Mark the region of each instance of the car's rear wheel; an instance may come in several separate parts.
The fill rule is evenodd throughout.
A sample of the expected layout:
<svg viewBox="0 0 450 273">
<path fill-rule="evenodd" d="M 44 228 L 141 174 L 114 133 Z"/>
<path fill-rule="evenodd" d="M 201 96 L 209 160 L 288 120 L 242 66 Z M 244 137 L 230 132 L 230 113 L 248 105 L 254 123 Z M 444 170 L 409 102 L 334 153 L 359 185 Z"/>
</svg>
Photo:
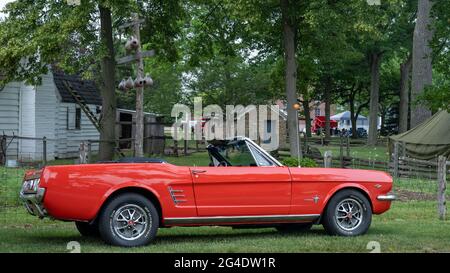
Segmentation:
<svg viewBox="0 0 450 273">
<path fill-rule="evenodd" d="M 118 196 L 109 201 L 100 213 L 99 220 L 99 229 L 102 239 L 112 245 L 128 247 L 133 247 L 148 245 L 156 236 L 157 231 L 159 227 L 159 217 L 158 212 L 150 200 L 141 195 L 133 193 L 126 193 Z"/>
<path fill-rule="evenodd" d="M 299 223 L 297 224 L 281 224 L 281 225 L 276 227 L 276 229 L 280 232 L 288 233 L 295 232 L 306 232 L 310 230 L 312 228 L 313 224 L 311 223 Z"/>
<path fill-rule="evenodd" d="M 92 223 L 84 222 L 75 222 L 75 225 L 77 229 L 82 236 L 89 237 L 96 237 L 100 236 L 98 224 L 96 222 Z"/>
<path fill-rule="evenodd" d="M 349 189 L 347 190 L 343 190 L 334 195 L 330 200 L 323 215 L 323 225 L 328 234 L 332 235 L 347 236 L 355 236 L 365 234 L 371 225 L 372 213 L 370 202 L 363 194 L 358 191 Z"/>
</svg>

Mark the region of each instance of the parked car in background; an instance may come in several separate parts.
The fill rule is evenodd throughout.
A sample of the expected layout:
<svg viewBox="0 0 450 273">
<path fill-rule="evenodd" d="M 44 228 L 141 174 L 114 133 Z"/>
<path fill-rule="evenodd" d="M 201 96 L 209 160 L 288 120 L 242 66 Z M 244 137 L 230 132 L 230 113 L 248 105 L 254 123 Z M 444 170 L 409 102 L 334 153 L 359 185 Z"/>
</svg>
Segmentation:
<svg viewBox="0 0 450 273">
<path fill-rule="evenodd" d="M 366 129 L 362 128 L 357 128 L 356 132 L 357 134 L 357 138 L 367 138 L 368 134 Z M 346 137 L 352 137 L 353 135 L 353 134 L 352 130 L 343 130 L 343 136 Z"/>
<path fill-rule="evenodd" d="M 330 235 L 353 236 L 365 234 L 371 225 L 372 215 L 386 212 L 395 198 L 390 192 L 392 188 L 392 177 L 385 172 L 366 170 L 286 167 L 248 138 L 238 138 L 230 141 L 216 141 L 207 147 L 211 161 L 210 166 L 202 167 L 175 166 L 162 160 L 140 158 L 123 159 L 117 162 L 97 164 L 60 166 L 49 166 L 37 171 L 26 172 L 20 196 L 30 214 L 43 218 L 48 217 L 65 221 L 74 221 L 80 233 L 87 236 L 99 236 L 109 244 L 128 247 L 147 245 L 154 239 L 159 228 L 182 226 L 274 227 L 280 231 L 307 230 L 314 224 L 322 224 Z"/>
</svg>

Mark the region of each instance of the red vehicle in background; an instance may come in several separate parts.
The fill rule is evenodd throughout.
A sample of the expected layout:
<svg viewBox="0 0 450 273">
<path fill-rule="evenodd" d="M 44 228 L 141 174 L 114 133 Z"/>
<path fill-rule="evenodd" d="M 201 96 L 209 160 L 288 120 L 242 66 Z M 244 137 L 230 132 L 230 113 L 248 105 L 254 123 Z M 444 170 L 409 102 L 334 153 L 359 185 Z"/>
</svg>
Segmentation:
<svg viewBox="0 0 450 273">
<path fill-rule="evenodd" d="M 324 131 L 325 129 L 325 116 L 316 116 L 314 120 L 313 119 L 312 129 L 311 127 L 312 132 L 317 134 Z M 338 126 L 338 122 L 334 120 L 330 120 L 330 130 L 335 130 Z"/>
<path fill-rule="evenodd" d="M 66 221 L 74 221 L 80 233 L 86 236 L 100 236 L 109 244 L 130 247 L 146 245 L 154 239 L 159 228 L 178 226 L 202 226 L 206 225 L 240 227 L 273 227 L 281 231 L 298 230 L 308 230 L 314 224 L 322 224 L 330 235 L 353 236 L 364 234 L 371 225 L 372 214 L 381 214 L 388 210 L 395 195 L 390 194 L 393 179 L 389 174 L 380 171 L 320 168 L 304 168 L 284 166 L 249 138 L 238 138 L 230 141 L 217 141 L 207 147 L 210 159 L 210 166 L 176 166 L 159 159 L 130 158 L 108 163 L 61 166 L 50 166 L 38 171 L 26 172 L 20 195 L 28 212 L 41 218 L 46 217 Z"/>
</svg>

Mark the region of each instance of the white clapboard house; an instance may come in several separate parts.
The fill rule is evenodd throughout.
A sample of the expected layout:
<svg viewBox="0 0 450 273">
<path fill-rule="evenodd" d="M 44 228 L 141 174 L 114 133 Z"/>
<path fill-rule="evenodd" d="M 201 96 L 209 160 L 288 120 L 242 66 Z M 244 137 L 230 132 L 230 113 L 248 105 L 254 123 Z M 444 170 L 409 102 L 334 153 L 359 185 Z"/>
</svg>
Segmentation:
<svg viewBox="0 0 450 273">
<path fill-rule="evenodd" d="M 87 107 L 94 118 L 98 118 L 102 101 L 98 90 L 92 81 L 83 80 L 78 76 L 71 76 L 58 72 L 51 72 L 42 76 L 42 85 L 32 86 L 28 85 L 23 82 L 12 82 L 0 87 L 0 135 L 16 136 L 34 138 L 47 138 L 47 159 L 51 160 L 55 158 L 69 158 L 77 155 L 81 141 L 86 140 L 99 140 L 99 133 L 96 127 L 82 108 Z M 8 139 L 7 157 L 22 160 L 41 160 L 43 152 L 43 142 L 38 140 L 22 139 Z M 66 86 L 65 82 L 69 83 L 70 89 Z M 98 148 L 94 145 L 93 150 Z"/>
<path fill-rule="evenodd" d="M 21 82 L 12 82 L 0 87 L 0 138 L 4 135 L 8 135 L 6 154 L 6 159 L 17 159 L 21 161 L 28 161 L 43 160 L 43 141 L 25 138 L 47 138 L 47 161 L 59 158 L 73 158 L 78 156 L 81 142 L 89 140 L 99 140 L 98 121 L 100 117 L 102 101 L 99 90 L 93 81 L 84 80 L 78 75 L 67 75 L 60 72 L 52 71 L 42 77 L 42 83 L 34 87 Z M 164 152 L 164 126 L 161 122 L 161 117 L 152 113 L 145 112 L 144 147 L 144 152 L 150 154 L 160 154 Z M 120 149 L 129 149 L 132 144 L 128 141 L 135 133 L 135 110 L 117 109 L 116 116 L 116 137 L 128 142 L 120 142 Z M 95 153 L 98 149 L 98 143 L 92 142 L 91 151 Z M 11 136 L 20 136 L 21 138 L 11 138 Z"/>
</svg>

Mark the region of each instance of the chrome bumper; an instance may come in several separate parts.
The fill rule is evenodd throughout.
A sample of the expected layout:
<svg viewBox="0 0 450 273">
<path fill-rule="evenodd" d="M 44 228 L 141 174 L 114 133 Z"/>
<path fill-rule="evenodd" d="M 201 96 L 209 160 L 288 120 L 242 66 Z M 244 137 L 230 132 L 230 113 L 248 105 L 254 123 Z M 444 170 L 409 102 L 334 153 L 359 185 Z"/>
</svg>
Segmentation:
<svg viewBox="0 0 450 273">
<path fill-rule="evenodd" d="M 379 195 L 377 198 L 377 200 L 382 201 L 393 201 L 397 199 L 396 195 L 392 194 L 388 194 L 386 195 Z"/>
<path fill-rule="evenodd" d="M 31 215 L 38 216 L 39 218 L 43 218 L 47 216 L 47 212 L 43 206 L 42 203 L 43 198 L 45 193 L 45 189 L 43 188 L 38 188 L 37 192 L 35 193 L 24 193 L 22 190 L 20 193 L 20 198 L 24 203 L 25 206 L 27 210 Z"/>
</svg>

